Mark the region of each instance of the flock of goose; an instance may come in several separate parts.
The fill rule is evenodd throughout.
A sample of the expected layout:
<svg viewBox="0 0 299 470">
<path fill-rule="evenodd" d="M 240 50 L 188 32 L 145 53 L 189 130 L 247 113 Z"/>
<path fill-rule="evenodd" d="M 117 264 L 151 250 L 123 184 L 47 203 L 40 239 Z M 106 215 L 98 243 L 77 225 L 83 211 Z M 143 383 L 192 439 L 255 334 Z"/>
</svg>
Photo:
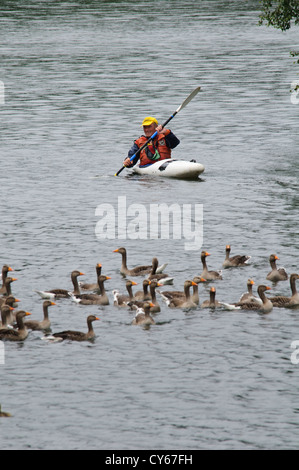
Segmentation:
<svg viewBox="0 0 299 470">
<path fill-rule="evenodd" d="M 267 297 L 265 293 L 272 288 L 261 283 L 257 288 L 257 296 L 253 292 L 254 280 L 248 279 L 247 283 L 247 291 L 236 303 L 228 303 L 216 301 L 216 290 L 213 285 L 210 289 L 210 298 L 201 303 L 199 297 L 199 283 L 222 280 L 222 272 L 209 270 L 206 259 L 211 254 L 206 251 L 201 251 L 202 270 L 201 274 L 185 281 L 182 290 L 163 290 L 164 285 L 173 285 L 173 277 L 163 272 L 167 265 L 159 266 L 157 257 L 152 258 L 152 265 L 144 266 L 137 266 L 130 269 L 127 266 L 127 253 L 125 248 L 121 247 L 113 251 L 122 255 L 120 272 L 126 279 L 126 293 L 121 293 L 117 290 L 113 290 L 113 304 L 118 307 L 123 307 L 136 311 L 132 325 L 150 325 L 156 323 L 153 315 L 160 312 L 161 308 L 157 298 L 156 291 L 168 307 L 185 309 L 198 308 L 215 308 L 219 307 L 231 310 L 253 310 L 263 313 L 268 313 L 275 307 L 282 307 L 291 308 L 299 305 L 299 295 L 296 289 L 296 281 L 299 275 L 294 273 L 289 276 L 284 268 L 278 268 L 276 263 L 279 259 L 277 255 L 271 254 L 269 258 L 271 269 L 265 279 L 274 283 L 290 280 L 291 296 Z M 34 320 L 25 320 L 31 313 L 24 310 L 15 310 L 18 306 L 19 299 L 13 295 L 11 285 L 17 279 L 9 276 L 12 267 L 4 265 L 2 269 L 2 286 L 0 290 L 0 308 L 1 312 L 0 335 L 0 340 L 23 341 L 28 337 L 28 330 L 39 330 L 45 332 L 44 338 L 55 341 L 71 340 L 76 341 L 91 340 L 95 335 L 92 323 L 100 319 L 94 315 L 87 315 L 87 332 L 68 330 L 55 333 L 49 333 L 51 326 L 48 309 L 55 304 L 54 300 L 68 298 L 82 305 L 109 305 L 109 299 L 104 285 L 111 277 L 102 274 L 102 264 L 96 264 L 96 283 L 79 283 L 78 278 L 84 274 L 76 269 L 71 273 L 72 291 L 59 288 L 46 291 L 35 291 L 44 299 L 43 306 L 43 317 L 42 321 Z M 240 255 L 230 256 L 231 247 L 227 244 L 225 258 L 222 265 L 223 269 L 246 266 L 251 257 L 247 255 Z M 137 284 L 131 277 L 144 276 L 143 289 L 135 292 L 133 290 Z"/>
</svg>

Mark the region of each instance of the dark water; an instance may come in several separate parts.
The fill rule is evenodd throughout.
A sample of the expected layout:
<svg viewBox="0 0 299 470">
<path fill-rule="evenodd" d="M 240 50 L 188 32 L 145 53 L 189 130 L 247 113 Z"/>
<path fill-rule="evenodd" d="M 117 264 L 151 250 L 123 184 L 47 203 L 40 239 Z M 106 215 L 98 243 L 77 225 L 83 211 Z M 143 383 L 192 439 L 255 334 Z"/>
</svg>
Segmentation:
<svg viewBox="0 0 299 470">
<path fill-rule="evenodd" d="M 234 302 L 246 289 L 247 277 L 253 277 L 256 286 L 265 282 L 271 253 L 276 253 L 289 273 L 298 272 L 298 105 L 290 101 L 290 84 L 299 77 L 288 51 L 298 48 L 298 32 L 295 27 L 286 33 L 258 26 L 258 2 L 184 1 L 150 2 L 44 2 L 6 2 L 1 7 L 1 79 L 5 86 L 5 105 L 1 105 L 1 189 L 0 260 L 13 266 L 17 279 L 12 289 L 35 320 L 41 318 L 42 301 L 33 290 L 69 286 L 72 269 L 84 271 L 86 280 L 95 280 L 95 263 L 102 262 L 104 273 L 112 277 L 106 284 L 111 306 L 81 306 L 65 299 L 50 310 L 53 332 L 71 328 L 85 331 L 87 314 L 96 313 L 101 319 L 94 325 L 97 335 L 94 344 L 49 344 L 41 340 L 41 333 L 32 332 L 23 344 L 5 344 L 5 364 L 0 365 L 1 385 L 0 404 L 14 416 L 0 422 L 0 449 L 298 449 L 299 366 L 291 362 L 291 342 L 299 339 L 299 310 L 274 309 L 269 315 L 201 309 L 190 311 L 168 309 L 161 301 L 161 313 L 156 316 L 157 324 L 147 330 L 131 326 L 132 313 L 112 306 L 112 289 L 126 290 L 119 272 L 121 258 L 113 250 L 123 245 L 128 249 L 128 265 L 149 264 L 155 254 L 175 278 L 174 287 L 180 289 L 185 279 L 201 273 L 200 251 L 206 248 L 211 254 L 207 262 L 211 269 L 221 269 L 226 243 L 232 244 L 232 254 L 251 254 L 251 266 L 223 272 L 223 280 L 215 283 L 219 300 Z M 126 197 L 127 206 L 142 204 L 146 212 L 156 203 L 203 204 L 203 244 L 196 250 L 185 250 L 185 239 L 98 239 L 95 235 L 97 206 L 106 203 L 117 210 L 118 196 Z M 118 178 L 114 176 L 133 141 L 140 133 L 140 124 L 146 115 L 155 115 L 161 122 L 167 119 L 197 85 L 203 90 L 171 123 L 171 128 L 182 141 L 173 156 L 185 159 L 195 158 L 207 167 L 200 182 L 192 182 L 132 177 L 126 169 Z M 272 286 L 271 294 L 290 294 L 288 281 Z M 210 284 L 200 288 L 201 301 L 208 299 Z"/>
</svg>

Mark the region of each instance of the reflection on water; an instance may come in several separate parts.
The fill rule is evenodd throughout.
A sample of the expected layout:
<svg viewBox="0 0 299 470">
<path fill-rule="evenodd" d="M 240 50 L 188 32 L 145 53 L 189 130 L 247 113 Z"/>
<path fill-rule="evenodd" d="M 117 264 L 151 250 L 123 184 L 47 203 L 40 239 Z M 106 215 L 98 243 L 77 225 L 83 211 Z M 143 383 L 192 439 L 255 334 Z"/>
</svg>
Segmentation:
<svg viewBox="0 0 299 470">
<path fill-rule="evenodd" d="M 221 269 L 227 243 L 232 245 L 232 254 L 251 254 L 250 266 L 226 271 L 216 285 L 216 299 L 234 303 L 246 289 L 247 278 L 254 278 L 255 288 L 266 280 L 271 252 L 277 254 L 289 273 L 298 271 L 298 106 L 291 103 L 289 90 L 296 73 L 288 53 L 298 41 L 295 28 L 286 33 L 257 26 L 258 14 L 256 2 L 186 1 L 157 2 L 157 9 L 149 8 L 148 2 L 115 1 L 75 2 L 17 2 L 4 4 L 0 21 L 6 32 L 2 42 L 1 79 L 5 85 L 5 105 L 0 108 L 2 119 L 1 146 L 1 262 L 10 264 L 18 275 L 12 291 L 21 299 L 20 306 L 30 310 L 34 319 L 42 319 L 42 303 L 34 289 L 70 288 L 70 271 L 80 269 L 88 280 L 95 280 L 94 266 L 100 261 L 104 273 L 112 277 L 106 284 L 111 304 L 106 307 L 77 305 L 65 298 L 50 311 L 53 331 L 67 329 L 86 330 L 86 315 L 96 312 L 100 319 L 95 328 L 97 336 L 94 344 L 47 344 L 33 331 L 23 345 L 5 344 L 5 365 L 0 367 L 3 408 L 13 413 L 1 437 L 1 449 L 160 449 L 297 448 L 298 370 L 290 360 L 292 341 L 297 339 L 297 310 L 275 309 L 268 315 L 197 308 L 192 311 L 167 308 L 160 299 L 161 313 L 155 316 L 156 324 L 147 330 L 130 327 L 134 313 L 113 306 L 113 288 L 125 293 L 125 281 L 119 274 L 121 258 L 112 251 L 125 244 L 128 252 L 128 266 L 151 263 L 153 255 L 167 265 L 166 272 L 175 277 L 174 289 L 182 289 L 184 281 L 202 272 L 200 250 L 209 250 L 208 268 Z M 96 209 L 102 203 L 117 205 L 118 197 L 126 197 L 128 205 L 137 203 L 147 208 L 154 203 L 203 205 L 203 243 L 196 250 L 186 251 L 184 239 L 97 239 L 95 231 L 97 222 Z M 197 85 L 203 90 L 170 124 L 181 142 L 172 155 L 177 158 L 198 160 L 206 169 L 199 182 L 180 181 L 132 176 L 127 170 L 114 177 L 135 138 L 141 134 L 140 124 L 146 115 L 154 115 L 163 123 Z M 271 295 L 290 293 L 289 282 L 272 285 Z M 199 286 L 200 302 L 208 298 L 211 282 Z"/>
</svg>

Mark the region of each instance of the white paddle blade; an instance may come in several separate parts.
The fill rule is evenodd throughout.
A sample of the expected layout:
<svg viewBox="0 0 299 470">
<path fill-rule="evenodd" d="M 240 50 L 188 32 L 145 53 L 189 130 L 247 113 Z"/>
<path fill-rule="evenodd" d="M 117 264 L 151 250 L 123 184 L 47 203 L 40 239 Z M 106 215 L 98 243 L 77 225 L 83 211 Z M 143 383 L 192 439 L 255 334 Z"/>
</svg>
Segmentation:
<svg viewBox="0 0 299 470">
<path fill-rule="evenodd" d="M 202 87 L 197 87 L 184 101 L 177 109 L 176 112 L 177 113 L 182 109 L 197 95 L 201 88 Z"/>
</svg>

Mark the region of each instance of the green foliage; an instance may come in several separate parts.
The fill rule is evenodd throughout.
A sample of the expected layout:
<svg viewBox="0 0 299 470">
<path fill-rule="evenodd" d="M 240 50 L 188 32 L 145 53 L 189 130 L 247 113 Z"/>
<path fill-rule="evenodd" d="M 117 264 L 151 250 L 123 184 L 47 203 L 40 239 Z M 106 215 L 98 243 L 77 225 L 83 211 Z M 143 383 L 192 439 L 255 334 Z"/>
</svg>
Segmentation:
<svg viewBox="0 0 299 470">
<path fill-rule="evenodd" d="M 293 20 L 295 25 L 299 24 L 299 0 L 280 0 L 276 1 L 268 0 L 261 0 L 260 2 L 262 6 L 262 12 L 259 16 L 259 25 L 261 25 L 265 22 L 267 26 L 272 26 L 283 31 L 287 30 L 291 27 L 291 23 Z"/>
<path fill-rule="evenodd" d="M 261 25 L 265 22 L 267 26 L 272 26 L 283 31 L 288 30 L 291 26 L 293 20 L 295 25 L 299 25 L 299 0 L 278 0 L 274 1 L 270 0 L 261 0 L 260 2 L 262 6 L 262 12 L 259 16 L 259 25 Z M 297 59 L 293 62 L 299 64 L 299 59 L 296 58 L 299 54 L 299 51 L 291 51 L 290 55 Z"/>
</svg>

